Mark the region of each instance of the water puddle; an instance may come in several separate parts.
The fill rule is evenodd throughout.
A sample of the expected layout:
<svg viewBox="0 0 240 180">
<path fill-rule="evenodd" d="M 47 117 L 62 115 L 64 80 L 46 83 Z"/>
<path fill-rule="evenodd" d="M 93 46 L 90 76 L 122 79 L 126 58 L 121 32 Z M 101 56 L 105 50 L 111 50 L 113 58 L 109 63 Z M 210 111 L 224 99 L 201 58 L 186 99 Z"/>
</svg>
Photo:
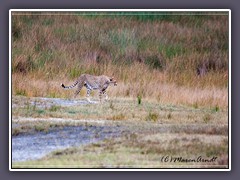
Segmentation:
<svg viewBox="0 0 240 180">
<path fill-rule="evenodd" d="M 108 138 L 118 137 L 122 132 L 122 128 L 118 126 L 85 126 L 71 126 L 55 129 L 47 133 L 41 132 L 33 134 L 24 135 L 20 135 L 12 138 L 12 162 L 17 162 L 31 160 L 35 160 L 43 157 L 54 150 L 65 149 L 65 148 L 88 144 L 97 142 L 102 140 Z"/>
<path fill-rule="evenodd" d="M 16 100 L 12 102 L 12 106 L 13 108 L 22 107 L 29 105 L 34 106 L 40 108 L 48 108 L 52 106 L 64 106 L 62 107 L 75 106 L 91 104 L 97 104 L 100 102 L 96 100 L 91 100 L 90 102 L 84 99 L 72 99 L 54 98 L 47 98 L 39 97 L 35 97 L 33 98 L 27 99 L 26 98 L 25 103 L 22 101 L 16 101 Z"/>
<path fill-rule="evenodd" d="M 33 99 L 31 102 L 32 105 L 36 105 L 38 107 L 50 107 L 54 105 L 59 106 L 59 105 L 64 106 L 75 106 L 79 105 L 94 104 L 98 103 L 97 101 L 93 101 L 89 102 L 86 100 L 77 100 L 69 99 L 53 98 L 35 98 L 37 99 Z"/>
</svg>

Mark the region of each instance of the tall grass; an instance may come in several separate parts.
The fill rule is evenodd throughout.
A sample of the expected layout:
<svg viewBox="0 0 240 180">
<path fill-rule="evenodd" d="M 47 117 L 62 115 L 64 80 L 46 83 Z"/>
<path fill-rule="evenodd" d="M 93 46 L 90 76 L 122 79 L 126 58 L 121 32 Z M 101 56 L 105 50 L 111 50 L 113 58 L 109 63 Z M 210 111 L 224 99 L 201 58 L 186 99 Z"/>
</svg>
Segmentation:
<svg viewBox="0 0 240 180">
<path fill-rule="evenodd" d="M 115 77 L 118 81 L 118 87 L 110 89 L 110 94 L 116 96 L 137 98 L 140 93 L 142 98 L 158 100 L 162 102 L 194 104 L 227 107 L 227 92 L 228 80 L 226 76 L 228 72 L 228 15 L 222 15 L 176 15 L 149 13 L 132 13 L 131 15 L 120 12 L 112 15 L 96 13 L 84 15 L 77 13 L 70 15 L 53 14 L 49 15 L 40 14 L 22 15 L 16 14 L 12 16 L 12 35 L 13 39 L 12 50 L 12 56 L 13 94 L 23 94 L 29 96 L 47 96 L 51 94 L 55 97 L 68 97 L 70 93 L 59 88 L 60 82 L 71 83 L 82 73 L 86 73 L 98 75 L 103 74 Z M 204 74 L 198 74 L 199 69 L 203 70 Z"/>
</svg>

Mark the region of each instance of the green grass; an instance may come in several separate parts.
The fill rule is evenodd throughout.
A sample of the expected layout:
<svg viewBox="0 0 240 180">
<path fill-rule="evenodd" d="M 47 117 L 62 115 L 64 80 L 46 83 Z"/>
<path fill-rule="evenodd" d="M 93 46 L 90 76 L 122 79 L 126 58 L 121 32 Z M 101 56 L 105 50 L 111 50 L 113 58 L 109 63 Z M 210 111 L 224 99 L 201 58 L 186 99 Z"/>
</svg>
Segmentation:
<svg viewBox="0 0 240 180">
<path fill-rule="evenodd" d="M 69 70 L 69 74 L 70 78 L 76 78 L 80 76 L 83 72 L 82 72 L 81 68 L 77 67 L 73 67 L 73 68 Z"/>
<path fill-rule="evenodd" d="M 26 96 L 27 95 L 26 91 L 21 89 L 17 89 L 16 91 L 16 95 L 22 96 Z"/>
<path fill-rule="evenodd" d="M 141 105 L 142 101 L 142 96 L 140 95 L 138 95 L 137 98 L 138 105 Z"/>
<path fill-rule="evenodd" d="M 187 53 L 187 49 L 182 46 L 184 45 L 178 44 L 174 44 L 164 45 L 160 44 L 159 47 L 159 52 L 164 54 L 164 55 L 167 59 L 171 59 L 177 56 L 179 56 L 183 55 Z"/>
<path fill-rule="evenodd" d="M 50 26 L 54 24 L 54 20 L 52 19 L 45 19 L 44 21 L 43 19 L 42 25 L 46 26 Z"/>
<path fill-rule="evenodd" d="M 67 57 L 71 57 L 73 63 L 69 68 L 77 67 L 79 60 L 83 62 L 84 54 L 90 51 L 104 52 L 102 59 L 107 59 L 107 61 L 131 63 L 136 61 L 140 58 L 148 65 L 165 69 L 171 67 L 174 62 L 168 61 L 183 56 L 188 56 L 195 53 L 202 55 L 208 53 L 210 58 L 214 55 L 228 54 L 227 20 L 226 16 L 200 15 L 173 15 L 173 12 L 130 12 L 131 15 L 124 16 L 129 12 L 123 12 L 113 13 L 117 16 L 109 16 L 112 18 L 107 18 L 107 16 L 103 16 L 99 13 L 95 12 L 91 16 L 97 16 L 97 19 L 88 18 L 89 16 L 80 16 L 80 12 L 78 16 L 54 16 L 50 17 L 42 15 L 38 16 L 33 14 L 28 16 L 14 16 L 13 21 L 13 36 L 15 37 L 14 44 L 20 46 L 21 41 L 20 37 L 30 36 L 28 43 L 34 46 L 35 51 L 30 54 L 34 56 L 35 63 L 45 65 L 45 61 L 50 61 L 54 59 L 56 65 L 59 54 L 56 54 L 48 49 L 56 51 L 61 47 L 65 47 Z M 164 56 L 166 63 L 164 67 L 160 64 L 156 64 L 158 61 L 155 56 L 160 53 Z M 27 52 L 26 46 L 18 56 L 14 57 L 13 61 Z M 207 24 L 206 28 L 200 28 L 198 24 L 203 24 L 208 22 L 212 20 L 212 24 Z M 88 22 L 83 27 L 75 23 L 79 21 L 82 22 Z M 34 33 L 32 28 L 25 28 L 24 25 L 36 27 Z M 186 29 L 193 33 L 182 34 Z M 161 29 L 160 27 L 166 25 L 171 27 Z M 197 55 L 192 61 L 198 61 Z M 152 29 L 160 28 L 159 32 Z M 73 48 L 67 47 L 70 43 Z M 101 19 L 102 24 L 99 24 L 99 19 Z M 220 27 L 218 22 L 223 22 Z M 145 23 L 145 21 L 151 21 L 151 23 Z M 208 38 L 204 38 L 207 32 Z M 224 57 L 222 61 L 228 61 Z M 110 60 L 106 55 L 111 56 Z M 197 32 L 196 27 L 199 27 Z M 146 37 L 145 32 L 148 32 Z M 227 66 L 223 68 L 227 69 Z"/>
<path fill-rule="evenodd" d="M 61 106 L 52 105 L 49 109 L 49 111 L 55 112 L 59 110 L 60 110 Z"/>
<path fill-rule="evenodd" d="M 13 96 L 13 103 L 18 106 L 12 110 L 13 116 L 28 117 L 49 117 L 62 118 L 83 119 L 90 119 L 127 120 L 132 120 L 146 122 L 144 121 L 163 123 L 171 124 L 178 123 L 176 124 L 195 123 L 203 123 L 204 120 L 211 124 L 218 123 L 227 123 L 227 111 L 222 110 L 217 112 L 212 110 L 212 108 L 204 108 L 200 107 L 196 109 L 194 107 L 186 106 L 180 106 L 161 104 L 155 102 L 147 101 L 141 102 L 140 106 L 137 102 L 136 104 L 136 99 L 116 99 L 105 102 L 101 104 L 78 105 L 78 106 L 63 107 L 59 105 L 52 105 L 47 108 L 48 102 L 43 102 L 37 98 L 31 99 L 21 96 Z M 208 120 L 210 115 L 210 121 Z"/>
<path fill-rule="evenodd" d="M 216 105 L 213 109 L 214 112 L 216 112 L 220 111 L 220 109 L 218 105 Z"/>
</svg>

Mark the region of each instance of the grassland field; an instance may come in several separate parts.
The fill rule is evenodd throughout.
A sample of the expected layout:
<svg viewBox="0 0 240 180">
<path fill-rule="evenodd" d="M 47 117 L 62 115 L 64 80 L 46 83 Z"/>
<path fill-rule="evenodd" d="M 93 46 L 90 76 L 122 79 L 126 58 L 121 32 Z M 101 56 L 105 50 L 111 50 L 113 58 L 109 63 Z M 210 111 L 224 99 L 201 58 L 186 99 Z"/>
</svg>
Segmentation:
<svg viewBox="0 0 240 180">
<path fill-rule="evenodd" d="M 116 13 L 112 14 L 96 13 L 92 14 L 84 13 L 73 13 L 68 15 L 53 13 L 47 15 L 43 13 L 20 13 L 14 12 L 12 16 L 12 83 L 12 136 L 42 132 L 49 133 L 54 128 L 60 128 L 66 126 L 84 126 L 99 125 L 98 121 L 102 120 L 111 126 L 119 126 L 127 128 L 119 137 L 113 138 L 79 147 L 73 147 L 63 150 L 57 150 L 38 160 L 13 163 L 13 168 L 127 168 L 228 168 L 228 70 L 228 15 L 204 14 L 174 15 L 170 13 L 157 14 L 153 13 L 132 14 Z M 104 103 L 88 104 L 74 104 L 66 106 L 60 103 L 49 103 L 57 99 L 73 101 L 72 96 L 74 91 L 61 89 L 60 83 L 71 85 L 82 72 L 97 75 L 105 74 L 116 78 L 118 82 L 118 87 L 109 87 L 108 92 L 110 99 Z M 87 91 L 83 89 L 75 101 L 83 101 Z M 90 95 L 97 101 L 98 94 L 94 92 Z M 174 159 L 165 162 L 166 157 Z M 216 156 L 216 161 L 209 161 Z M 198 158 L 199 162 L 191 160 Z M 181 162 L 178 157 L 184 158 Z"/>
</svg>

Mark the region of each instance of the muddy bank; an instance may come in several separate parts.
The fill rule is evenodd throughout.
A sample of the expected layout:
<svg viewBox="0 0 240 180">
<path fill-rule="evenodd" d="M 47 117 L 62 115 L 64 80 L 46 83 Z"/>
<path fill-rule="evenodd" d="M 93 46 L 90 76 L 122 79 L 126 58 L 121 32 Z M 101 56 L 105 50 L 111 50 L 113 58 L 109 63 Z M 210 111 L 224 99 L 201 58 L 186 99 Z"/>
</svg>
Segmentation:
<svg viewBox="0 0 240 180">
<path fill-rule="evenodd" d="M 35 160 L 43 157 L 49 153 L 55 150 L 63 149 L 67 148 L 97 142 L 103 140 L 107 138 L 112 138 L 120 136 L 124 130 L 122 127 L 116 126 L 87 126 L 81 125 L 83 126 L 71 126 L 59 128 L 54 128 L 50 131 L 46 132 L 40 132 L 32 134 L 20 134 L 22 135 L 12 137 L 12 162 L 17 162 L 29 160 Z"/>
</svg>

